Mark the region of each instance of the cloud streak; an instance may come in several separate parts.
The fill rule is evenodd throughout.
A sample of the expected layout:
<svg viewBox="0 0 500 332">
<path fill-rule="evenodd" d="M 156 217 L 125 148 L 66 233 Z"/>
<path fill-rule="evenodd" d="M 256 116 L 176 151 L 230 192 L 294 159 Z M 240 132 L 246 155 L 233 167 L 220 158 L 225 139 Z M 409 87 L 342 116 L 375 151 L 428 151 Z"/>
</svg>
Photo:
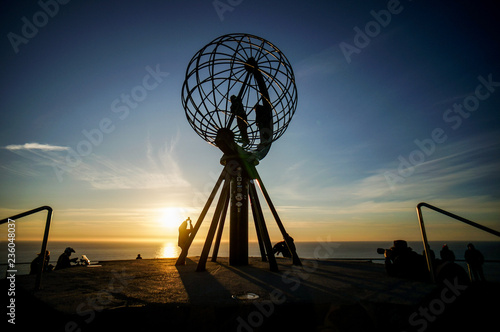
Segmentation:
<svg viewBox="0 0 500 332">
<path fill-rule="evenodd" d="M 2 148 L 12 151 L 23 150 L 31 150 L 52 151 L 64 151 L 69 150 L 69 147 L 59 146 L 47 144 L 43 144 L 34 142 L 32 143 L 27 143 L 20 145 L 8 145 Z"/>
</svg>

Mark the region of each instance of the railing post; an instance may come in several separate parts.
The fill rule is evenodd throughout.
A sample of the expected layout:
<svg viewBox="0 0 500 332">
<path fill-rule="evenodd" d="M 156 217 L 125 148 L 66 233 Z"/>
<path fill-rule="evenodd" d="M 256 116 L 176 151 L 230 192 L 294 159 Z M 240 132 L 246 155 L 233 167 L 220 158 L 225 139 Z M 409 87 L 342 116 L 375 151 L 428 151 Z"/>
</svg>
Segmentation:
<svg viewBox="0 0 500 332">
<path fill-rule="evenodd" d="M 53 210 L 52 208 L 47 206 L 46 208 L 47 210 L 47 214 L 45 227 L 43 239 L 41 248 L 42 262 L 39 271 L 37 271 L 37 274 L 35 284 L 35 290 L 39 290 L 40 289 L 42 274 L 45 268 L 46 263 L 45 260 L 45 254 L 47 247 L 48 238 L 49 234 L 50 226 Z"/>
<path fill-rule="evenodd" d="M 42 242 L 42 250 L 41 248 L 42 262 L 39 271 L 37 271 L 37 275 L 35 283 L 35 290 L 39 290 L 41 282 L 41 276 L 45 267 L 45 253 L 47 246 L 49 232 L 53 209 L 49 206 L 43 206 L 27 211 L 26 211 L 11 217 L 0 220 L 0 225 L 7 222 L 11 219 L 15 220 L 47 209 L 47 215 L 45 227 L 44 234 Z"/>
<path fill-rule="evenodd" d="M 424 251 L 427 264 L 432 284 L 433 283 L 435 283 L 435 277 L 433 265 L 432 258 L 430 254 L 430 250 L 426 234 L 423 217 L 420 204 L 418 204 L 416 209 L 418 218 L 423 242 L 424 246 Z"/>
<path fill-rule="evenodd" d="M 492 234 L 500 237 L 500 232 L 497 231 L 454 214 L 445 210 L 436 207 L 424 202 L 420 202 L 416 208 L 423 241 L 425 254 L 428 267 L 432 282 L 435 283 L 435 278 L 432 261 L 432 258 L 430 254 L 430 250 L 427 238 L 423 219 L 423 215 L 421 209 L 422 207 L 426 207 L 440 213 L 482 230 Z"/>
</svg>

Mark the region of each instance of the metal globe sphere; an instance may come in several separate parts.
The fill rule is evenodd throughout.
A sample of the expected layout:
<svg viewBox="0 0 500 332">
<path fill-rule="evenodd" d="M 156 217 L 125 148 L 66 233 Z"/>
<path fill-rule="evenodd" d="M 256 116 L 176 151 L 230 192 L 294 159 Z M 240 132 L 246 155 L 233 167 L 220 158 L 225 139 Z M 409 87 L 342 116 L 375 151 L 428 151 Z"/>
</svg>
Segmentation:
<svg viewBox="0 0 500 332">
<path fill-rule="evenodd" d="M 258 159 L 264 158 L 273 142 L 282 136 L 294 114 L 297 106 L 297 93 L 293 71 L 289 62 L 282 52 L 273 44 L 262 38 L 250 34 L 236 33 L 216 38 L 196 53 L 189 63 L 182 89 L 182 102 L 188 121 L 197 134 L 207 142 L 225 151 L 226 146 L 231 140 L 247 153 L 253 155 Z"/>
</svg>

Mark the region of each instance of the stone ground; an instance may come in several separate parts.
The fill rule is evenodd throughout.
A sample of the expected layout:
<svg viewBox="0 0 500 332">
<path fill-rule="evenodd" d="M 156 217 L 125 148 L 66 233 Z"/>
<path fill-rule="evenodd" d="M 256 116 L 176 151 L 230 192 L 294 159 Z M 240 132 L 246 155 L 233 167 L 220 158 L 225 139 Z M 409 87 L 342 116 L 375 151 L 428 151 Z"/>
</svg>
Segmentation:
<svg viewBox="0 0 500 332">
<path fill-rule="evenodd" d="M 258 258 L 249 258 L 249 266 L 229 266 L 226 258 L 219 258 L 218 262 L 207 262 L 206 272 L 195 272 L 198 257 L 191 257 L 184 266 L 175 266 L 175 259 L 161 259 L 101 262 L 96 267 L 75 267 L 42 275 L 42 290 L 34 291 L 35 276 L 16 276 L 16 327 L 24 329 L 35 325 L 55 331 L 210 331 L 340 331 L 449 331 L 467 328 L 478 330 L 495 322 L 500 292 L 499 284 L 462 285 L 455 280 L 439 285 L 388 277 L 382 264 L 358 261 L 320 260 L 303 260 L 303 267 L 292 266 L 290 260 L 278 258 L 279 272 L 271 272 L 267 263 Z M 5 278 L 1 287 L 7 287 Z"/>
</svg>

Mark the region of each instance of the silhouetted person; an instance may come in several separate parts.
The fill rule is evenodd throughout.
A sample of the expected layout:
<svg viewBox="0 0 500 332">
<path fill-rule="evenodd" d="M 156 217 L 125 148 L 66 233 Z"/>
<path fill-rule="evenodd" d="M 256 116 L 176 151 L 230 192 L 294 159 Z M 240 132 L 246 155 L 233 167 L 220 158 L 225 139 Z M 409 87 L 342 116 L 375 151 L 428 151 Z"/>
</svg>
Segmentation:
<svg viewBox="0 0 500 332">
<path fill-rule="evenodd" d="M 445 260 L 436 260 L 436 264 L 434 265 L 435 281 L 438 283 L 442 283 L 445 281 L 458 283 L 460 285 L 469 285 L 470 283 L 469 277 L 467 273 L 463 267 L 454 262 L 449 261 Z"/>
<path fill-rule="evenodd" d="M 480 251 L 476 249 L 472 243 L 469 243 L 467 246 L 468 249 L 466 251 L 464 257 L 467 263 L 469 272 L 469 277 L 471 281 L 485 281 L 485 279 L 482 266 L 484 262 L 484 258 Z"/>
<path fill-rule="evenodd" d="M 443 261 L 448 261 L 453 263 L 455 260 L 455 256 L 453 252 L 454 251 L 451 251 L 447 245 L 448 244 L 444 244 L 440 252 L 440 256 Z"/>
<path fill-rule="evenodd" d="M 273 132 L 272 110 L 268 107 L 263 106 L 259 104 L 255 105 L 256 119 L 256 123 L 260 131 L 260 138 L 261 144 L 267 145 L 271 143 Z"/>
<path fill-rule="evenodd" d="M 55 269 L 56 270 L 72 267 L 71 262 L 75 263 L 79 259 L 77 258 L 70 259 L 71 253 L 74 253 L 75 251 L 72 247 L 67 247 L 63 253 L 59 256 Z"/>
<path fill-rule="evenodd" d="M 242 103 L 241 98 L 233 95 L 230 97 L 231 103 L 230 109 L 231 113 L 235 115 L 237 119 L 237 123 L 240 133 L 242 140 L 242 145 L 244 146 L 249 144 L 249 140 L 247 132 L 247 116 Z"/>
<path fill-rule="evenodd" d="M 284 256 L 282 257 L 286 257 L 290 258 L 291 256 L 291 254 L 285 241 L 283 241 L 276 243 L 273 247 L 273 253 L 278 256 L 280 253 Z"/>
<path fill-rule="evenodd" d="M 37 274 L 41 267 L 42 261 L 42 254 L 38 253 L 36 258 L 31 262 L 30 267 L 30 275 Z M 46 251 L 45 258 L 45 262 L 43 272 L 48 272 L 52 271 L 53 267 L 50 263 L 49 265 L 50 257 L 50 253 L 47 249 Z"/>
<path fill-rule="evenodd" d="M 226 128 L 220 128 L 217 132 L 216 136 L 215 141 L 216 146 L 224 152 L 224 154 L 228 155 L 232 155 L 237 153 L 237 145 L 234 140 L 234 134 L 230 129 Z"/>
<path fill-rule="evenodd" d="M 407 242 L 403 240 L 394 240 L 394 246 L 384 251 L 385 261 L 385 265 L 386 271 L 390 276 L 413 279 L 420 280 L 428 280 L 428 272 L 425 257 L 415 252 L 407 246 Z"/>
<path fill-rule="evenodd" d="M 136 258 L 137 259 L 142 259 L 141 255 L 139 253 Z"/>
<path fill-rule="evenodd" d="M 178 246 L 182 249 L 184 249 L 184 247 L 187 241 L 188 240 L 193 229 L 192 223 L 190 218 L 189 217 L 180 225 L 179 229 Z M 188 220 L 190 228 L 188 230 Z"/>
<path fill-rule="evenodd" d="M 281 253 L 283 256 L 288 258 L 292 257 L 292 255 L 290 251 L 290 249 L 286 243 L 286 241 L 282 241 L 277 243 L 273 246 L 273 254 L 278 255 Z M 289 241 L 292 247 L 291 250 L 295 251 L 294 239 L 287 234 L 288 237 L 290 241 Z"/>
</svg>

